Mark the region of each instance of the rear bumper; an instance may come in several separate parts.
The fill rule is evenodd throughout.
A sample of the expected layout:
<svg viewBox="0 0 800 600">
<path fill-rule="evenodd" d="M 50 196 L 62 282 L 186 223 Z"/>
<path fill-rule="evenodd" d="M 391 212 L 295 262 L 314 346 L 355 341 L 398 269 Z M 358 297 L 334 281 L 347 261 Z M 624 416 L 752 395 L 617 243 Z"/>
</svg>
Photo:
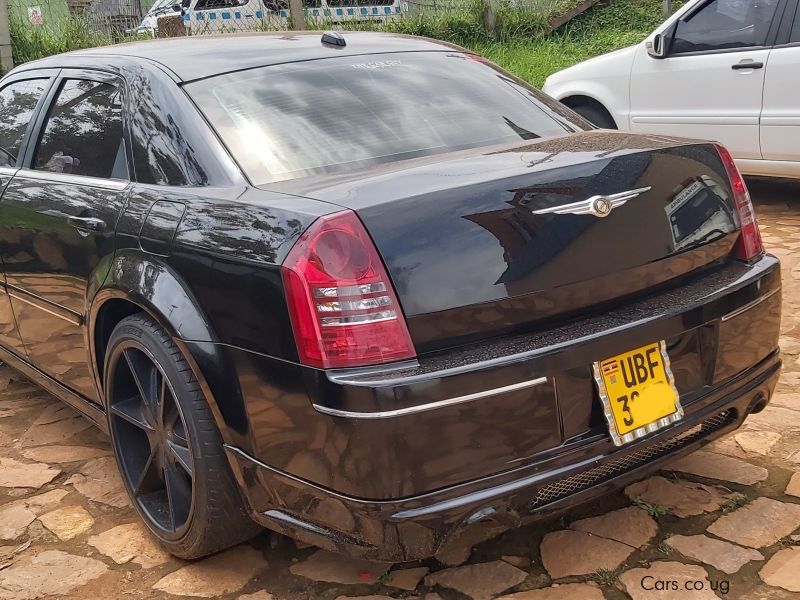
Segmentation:
<svg viewBox="0 0 800 600">
<path fill-rule="evenodd" d="M 401 561 L 430 556 L 482 519 L 511 527 L 593 497 L 644 475 L 671 457 L 689 451 L 741 425 L 747 415 L 765 407 L 779 375 L 780 272 L 778 260 L 768 255 L 753 264 L 730 263 L 676 288 L 543 332 L 504 338 L 391 368 L 323 372 L 231 349 L 246 413 L 239 437 L 226 439 L 230 460 L 254 517 L 266 526 L 316 545 L 374 559 Z M 684 411 L 683 420 L 620 449 L 612 444 L 596 395 L 590 364 L 657 340 L 666 340 Z"/>
<path fill-rule="evenodd" d="M 687 407 L 684 419 L 675 425 L 622 448 L 616 448 L 606 439 L 599 439 L 520 470 L 416 497 L 386 501 L 369 501 L 341 495 L 267 466 L 233 447 L 227 448 L 249 499 L 270 499 L 271 508 L 253 513 L 253 517 L 266 527 L 319 547 L 371 559 L 396 562 L 421 559 L 435 554 L 479 522 L 491 521 L 500 530 L 519 526 L 607 493 L 658 469 L 668 462 L 738 428 L 749 414 L 763 409 L 777 384 L 781 363 L 778 351 L 702 400 Z"/>
</svg>

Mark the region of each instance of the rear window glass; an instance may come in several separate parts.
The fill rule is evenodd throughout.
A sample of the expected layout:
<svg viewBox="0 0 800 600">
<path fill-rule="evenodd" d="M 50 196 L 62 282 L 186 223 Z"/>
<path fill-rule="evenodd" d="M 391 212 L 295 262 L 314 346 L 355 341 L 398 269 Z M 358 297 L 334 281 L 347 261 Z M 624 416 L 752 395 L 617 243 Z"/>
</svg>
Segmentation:
<svg viewBox="0 0 800 600">
<path fill-rule="evenodd" d="M 469 148 L 561 134 L 572 129 L 565 117 L 544 105 L 536 91 L 526 87 L 482 61 L 459 53 L 401 53 L 335 58 L 267 67 L 219 76 L 188 84 L 186 88 L 255 185 L 316 174 L 339 172 L 387 162 Z"/>
</svg>

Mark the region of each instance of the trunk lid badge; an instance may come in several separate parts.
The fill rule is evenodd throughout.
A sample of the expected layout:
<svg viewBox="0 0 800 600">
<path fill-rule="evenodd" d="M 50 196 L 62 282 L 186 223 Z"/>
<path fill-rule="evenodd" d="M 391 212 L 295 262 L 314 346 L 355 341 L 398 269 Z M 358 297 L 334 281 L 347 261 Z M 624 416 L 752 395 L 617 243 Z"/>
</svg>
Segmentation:
<svg viewBox="0 0 800 600">
<path fill-rule="evenodd" d="M 611 195 L 596 195 L 582 201 L 532 211 L 534 215 L 555 214 L 590 215 L 600 218 L 605 218 L 616 208 L 621 206 L 642 194 L 649 191 L 653 188 L 649 186 Z"/>
</svg>

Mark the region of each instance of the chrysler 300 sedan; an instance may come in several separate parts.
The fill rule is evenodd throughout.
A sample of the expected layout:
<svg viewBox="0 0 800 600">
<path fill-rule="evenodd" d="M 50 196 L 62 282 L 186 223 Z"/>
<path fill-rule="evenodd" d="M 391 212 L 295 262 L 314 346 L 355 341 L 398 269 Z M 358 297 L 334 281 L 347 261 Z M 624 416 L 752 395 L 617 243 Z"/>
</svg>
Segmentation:
<svg viewBox="0 0 800 600">
<path fill-rule="evenodd" d="M 779 373 L 780 276 L 778 260 L 764 252 L 747 188 L 727 149 L 711 143 L 594 130 L 577 115 L 469 51 L 426 39 L 371 33 L 294 33 L 153 40 L 56 56 L 18 67 L 0 81 L 0 249 L 4 273 L 0 306 L 1 357 L 107 430 L 129 498 L 149 530 L 175 556 L 198 557 L 237 543 L 265 527 L 322 547 L 376 559 L 400 561 L 430 556 L 477 525 L 511 527 L 609 491 L 735 428 L 768 403 Z"/>
</svg>

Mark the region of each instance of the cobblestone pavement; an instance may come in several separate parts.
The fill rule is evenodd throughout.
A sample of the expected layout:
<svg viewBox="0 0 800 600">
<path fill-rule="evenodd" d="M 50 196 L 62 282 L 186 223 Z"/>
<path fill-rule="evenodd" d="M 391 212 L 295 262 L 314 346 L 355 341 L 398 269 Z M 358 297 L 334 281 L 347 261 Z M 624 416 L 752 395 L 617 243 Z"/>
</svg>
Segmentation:
<svg viewBox="0 0 800 600">
<path fill-rule="evenodd" d="M 440 558 L 408 565 L 388 565 L 355 561 L 299 545 L 281 536 L 264 534 L 249 543 L 196 563 L 181 562 L 162 553 L 141 530 L 119 482 L 107 440 L 74 412 L 6 367 L 0 367 L 0 534 L 0 599 L 23 599 L 55 596 L 66 598 L 171 598 L 193 596 L 257 600 L 356 597 L 373 600 L 390 598 L 555 600 L 569 599 L 800 598 L 800 478 L 800 183 L 755 181 L 751 183 L 766 246 L 783 260 L 784 292 L 782 338 L 785 366 L 776 396 L 767 410 L 749 419 L 743 430 L 673 465 L 668 470 L 551 523 L 516 530 Z"/>
</svg>

